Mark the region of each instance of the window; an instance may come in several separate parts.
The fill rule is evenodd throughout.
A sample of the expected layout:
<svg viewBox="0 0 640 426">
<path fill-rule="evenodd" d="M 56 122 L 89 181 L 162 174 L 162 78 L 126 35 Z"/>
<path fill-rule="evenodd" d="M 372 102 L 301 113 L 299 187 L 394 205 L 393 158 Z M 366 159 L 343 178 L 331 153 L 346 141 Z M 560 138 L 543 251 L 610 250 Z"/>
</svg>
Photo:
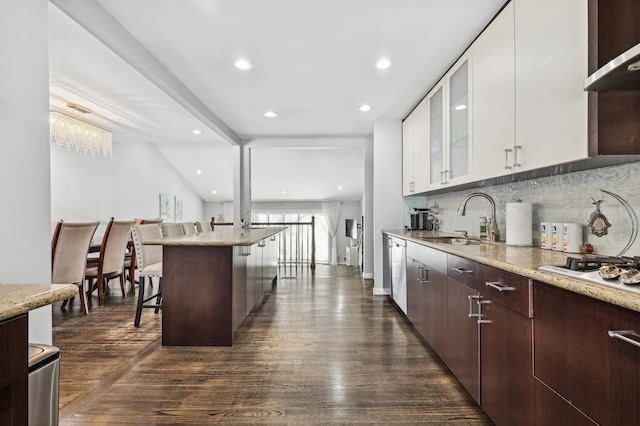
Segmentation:
<svg viewBox="0 0 640 426">
<path fill-rule="evenodd" d="M 266 224 L 282 222 L 293 223 L 310 223 L 313 216 L 315 218 L 316 263 L 327 263 L 329 255 L 329 235 L 326 220 L 323 211 L 307 210 L 295 210 L 275 211 L 257 210 L 252 213 L 252 223 L 257 224 L 265 223 Z M 287 261 L 301 261 L 301 256 L 305 256 L 308 247 L 308 255 L 310 261 L 310 255 L 311 237 L 309 228 L 306 224 L 297 227 L 291 226 L 289 231 L 285 233 L 280 245 L 282 250 L 286 250 L 286 255 Z"/>
</svg>

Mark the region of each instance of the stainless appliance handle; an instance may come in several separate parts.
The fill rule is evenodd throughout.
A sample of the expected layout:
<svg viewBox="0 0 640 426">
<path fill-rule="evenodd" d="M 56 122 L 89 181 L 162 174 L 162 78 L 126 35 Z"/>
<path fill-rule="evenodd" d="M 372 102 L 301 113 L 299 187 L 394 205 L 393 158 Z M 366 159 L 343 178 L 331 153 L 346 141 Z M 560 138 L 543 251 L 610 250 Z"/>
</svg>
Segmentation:
<svg viewBox="0 0 640 426">
<path fill-rule="evenodd" d="M 635 346 L 640 347 L 640 337 L 635 331 L 631 330 L 625 330 L 617 331 L 609 330 L 608 333 L 609 336 L 623 341 L 631 344 Z M 627 336 L 632 336 L 639 340 L 635 340 Z"/>
<path fill-rule="evenodd" d="M 473 274 L 474 272 L 473 270 L 469 270 L 461 269 L 456 267 L 452 267 L 451 269 L 456 272 L 460 273 L 461 274 Z"/>
<path fill-rule="evenodd" d="M 514 287 L 506 286 L 502 284 L 499 282 L 485 282 L 486 286 L 493 288 L 501 292 L 504 291 L 513 291 L 517 290 Z"/>
</svg>

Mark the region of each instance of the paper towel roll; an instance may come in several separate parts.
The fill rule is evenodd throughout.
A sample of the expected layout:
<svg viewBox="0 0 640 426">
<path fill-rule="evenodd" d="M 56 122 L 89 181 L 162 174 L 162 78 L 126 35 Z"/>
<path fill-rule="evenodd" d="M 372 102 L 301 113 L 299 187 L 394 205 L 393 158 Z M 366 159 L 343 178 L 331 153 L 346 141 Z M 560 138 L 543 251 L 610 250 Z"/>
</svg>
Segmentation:
<svg viewBox="0 0 640 426">
<path fill-rule="evenodd" d="M 516 202 L 518 203 L 507 203 L 506 208 L 506 245 L 519 246 L 530 246 L 532 243 L 532 204 L 530 203 Z"/>
</svg>

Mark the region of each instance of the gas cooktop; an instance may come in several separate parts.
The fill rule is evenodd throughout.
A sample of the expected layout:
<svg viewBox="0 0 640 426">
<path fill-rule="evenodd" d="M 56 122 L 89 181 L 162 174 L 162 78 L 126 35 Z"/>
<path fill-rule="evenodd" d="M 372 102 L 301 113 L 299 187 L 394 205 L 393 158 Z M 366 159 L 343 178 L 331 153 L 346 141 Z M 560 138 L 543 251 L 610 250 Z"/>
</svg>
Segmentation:
<svg viewBox="0 0 640 426">
<path fill-rule="evenodd" d="M 633 280 L 624 280 L 629 274 L 640 268 L 640 257 L 614 257 L 595 255 L 585 255 L 578 257 L 568 257 L 565 265 L 556 266 L 554 265 L 545 265 L 538 268 L 540 271 L 550 272 L 580 280 L 598 284 L 624 291 L 640 294 L 640 286 Z M 633 282 L 633 285 L 623 283 L 622 281 Z M 617 272 L 614 274 L 610 273 L 611 269 Z M 601 275 L 601 270 L 608 272 Z"/>
</svg>

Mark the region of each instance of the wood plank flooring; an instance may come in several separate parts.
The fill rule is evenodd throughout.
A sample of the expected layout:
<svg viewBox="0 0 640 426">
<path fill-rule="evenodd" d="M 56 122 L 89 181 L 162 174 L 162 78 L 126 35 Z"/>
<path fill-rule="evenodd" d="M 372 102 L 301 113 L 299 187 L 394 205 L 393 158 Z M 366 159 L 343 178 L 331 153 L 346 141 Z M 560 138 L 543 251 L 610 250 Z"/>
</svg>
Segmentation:
<svg viewBox="0 0 640 426">
<path fill-rule="evenodd" d="M 413 329 L 386 297 L 372 297 L 372 283 L 361 279 L 358 268 L 319 265 L 314 273 L 304 272 L 295 277 L 280 279 L 264 303 L 251 314 L 239 330 L 233 347 L 162 347 L 160 343 L 161 315 L 145 309 L 139 330 L 133 327 L 135 297 L 122 298 L 116 281 L 112 282 L 105 307 L 98 307 L 95 295 L 90 315 L 81 315 L 77 299 L 67 312 L 61 312 L 59 303 L 54 305 L 53 344 L 61 348 L 60 425 L 142 424 L 274 424 L 287 425 L 310 424 L 436 424 L 485 425 L 491 423 L 442 364 L 414 333 Z"/>
</svg>

